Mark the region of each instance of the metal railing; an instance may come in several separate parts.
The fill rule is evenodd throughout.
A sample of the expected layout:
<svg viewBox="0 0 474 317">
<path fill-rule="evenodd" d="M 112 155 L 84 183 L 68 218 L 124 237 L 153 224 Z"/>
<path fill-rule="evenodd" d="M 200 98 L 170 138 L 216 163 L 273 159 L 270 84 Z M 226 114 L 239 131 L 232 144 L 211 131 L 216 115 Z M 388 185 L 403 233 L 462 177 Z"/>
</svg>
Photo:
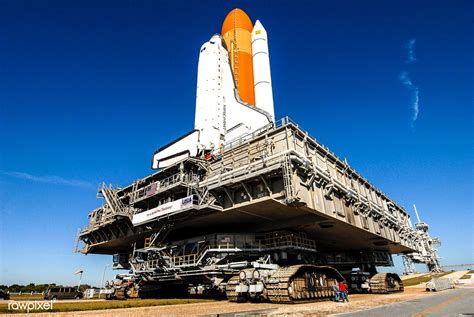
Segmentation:
<svg viewBox="0 0 474 317">
<path fill-rule="evenodd" d="M 255 251 L 259 252 L 293 248 L 296 249 L 302 249 L 312 251 L 316 251 L 316 242 L 302 235 L 287 233 L 288 234 L 277 235 L 260 239 L 250 240 L 236 238 L 234 241 L 222 242 L 224 241 L 217 241 L 217 237 L 206 243 L 199 251 L 188 254 L 171 255 L 170 253 L 163 254 L 171 267 L 197 266 L 201 264 L 207 253 L 212 252 L 232 252 Z M 144 268 L 152 270 L 160 266 L 164 262 L 159 259 L 153 259 L 137 263 L 137 267 Z"/>
<path fill-rule="evenodd" d="M 321 148 L 325 151 L 336 160 L 343 164 L 347 165 L 347 162 L 339 157 L 327 147 L 319 142 L 318 140 L 307 131 L 305 130 L 297 123 L 289 117 L 286 116 L 276 121 L 271 123 L 270 123 L 252 132 L 243 135 L 235 139 L 228 142 L 224 145 L 224 151 L 226 151 L 243 144 L 263 134 L 287 125 L 291 125 L 297 128 L 303 134 L 308 138 L 312 140 Z M 347 167 L 362 180 L 367 183 L 370 184 L 368 180 L 367 180 L 358 173 L 351 167 Z M 372 185 L 371 186 L 374 190 L 384 196 L 388 199 L 388 197 L 378 188 Z M 394 202 L 393 203 L 395 206 L 406 213 L 403 208 L 399 206 Z M 216 150 L 216 156 L 220 155 L 218 154 L 219 150 Z"/>
<path fill-rule="evenodd" d="M 175 174 L 161 180 L 156 181 L 144 187 L 139 188 L 135 190 L 131 193 L 132 203 L 134 203 L 147 198 L 163 192 L 177 185 L 182 184 L 188 186 L 192 183 L 196 181 L 197 175 L 191 173 L 185 174 L 179 173 Z"/>
</svg>

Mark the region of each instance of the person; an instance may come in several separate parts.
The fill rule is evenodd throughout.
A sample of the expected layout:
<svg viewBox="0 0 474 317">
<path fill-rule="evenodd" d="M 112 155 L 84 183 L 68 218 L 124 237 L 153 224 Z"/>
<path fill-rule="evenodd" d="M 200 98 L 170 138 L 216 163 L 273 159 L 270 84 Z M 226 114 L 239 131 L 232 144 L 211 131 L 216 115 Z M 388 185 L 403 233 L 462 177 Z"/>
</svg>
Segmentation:
<svg viewBox="0 0 474 317">
<path fill-rule="evenodd" d="M 347 285 L 344 280 L 340 282 L 338 286 L 339 288 L 340 294 L 341 299 L 342 297 L 343 302 L 349 302 L 347 294 Z"/>
<path fill-rule="evenodd" d="M 337 284 L 333 285 L 333 291 L 335 292 L 335 296 L 334 300 L 335 302 L 339 302 L 340 296 L 340 292 L 339 288 Z"/>
</svg>

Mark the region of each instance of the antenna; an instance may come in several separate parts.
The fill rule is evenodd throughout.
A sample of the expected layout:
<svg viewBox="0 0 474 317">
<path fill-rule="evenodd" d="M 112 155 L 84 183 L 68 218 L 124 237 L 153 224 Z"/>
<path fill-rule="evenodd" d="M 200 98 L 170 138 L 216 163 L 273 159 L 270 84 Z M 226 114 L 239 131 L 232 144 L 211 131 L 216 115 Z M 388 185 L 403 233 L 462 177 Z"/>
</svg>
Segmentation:
<svg viewBox="0 0 474 317">
<path fill-rule="evenodd" d="M 422 223 L 421 222 L 417 209 L 415 204 L 413 204 L 414 209 L 416 214 L 417 220 L 418 223 Z"/>
</svg>

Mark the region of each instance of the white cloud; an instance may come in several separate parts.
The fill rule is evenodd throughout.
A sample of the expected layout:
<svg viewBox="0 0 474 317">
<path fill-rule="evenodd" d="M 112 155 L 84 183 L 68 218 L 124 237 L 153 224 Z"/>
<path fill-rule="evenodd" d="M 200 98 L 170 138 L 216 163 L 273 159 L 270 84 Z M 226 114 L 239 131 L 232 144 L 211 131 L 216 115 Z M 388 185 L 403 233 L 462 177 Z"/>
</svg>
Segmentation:
<svg viewBox="0 0 474 317">
<path fill-rule="evenodd" d="M 94 186 L 92 184 L 86 181 L 74 179 L 67 179 L 59 176 L 53 175 L 38 176 L 27 173 L 14 171 L 6 171 L 0 170 L 0 174 L 11 177 L 24 180 L 35 182 L 52 184 L 59 185 L 63 185 L 79 187 L 85 187 L 89 188 Z"/>
<path fill-rule="evenodd" d="M 417 119 L 419 114 L 420 108 L 419 88 L 415 85 L 413 83 L 409 76 L 408 72 L 404 71 L 400 74 L 399 78 L 403 85 L 412 92 L 412 101 L 411 105 L 412 111 L 412 118 L 411 120 L 412 126 Z M 405 46 L 407 50 L 407 58 L 405 62 L 408 64 L 413 63 L 417 61 L 415 54 L 415 47 L 416 39 L 414 38 L 408 41 Z"/>
<path fill-rule="evenodd" d="M 414 87 L 414 86 L 410 78 L 409 79 L 409 74 L 405 71 L 403 71 L 399 76 L 399 77 L 401 81 L 404 86 L 410 89 L 413 89 Z"/>
<path fill-rule="evenodd" d="M 411 106 L 413 111 L 412 118 L 412 124 L 417 120 L 419 113 L 419 88 L 413 84 L 412 80 L 410 79 L 409 74 L 405 71 L 404 71 L 400 74 L 399 78 L 403 85 L 411 91 L 412 91 L 413 96 L 413 100 Z"/>
<path fill-rule="evenodd" d="M 414 122 L 417 120 L 419 112 L 419 90 L 417 87 L 414 91 L 414 99 L 412 104 L 413 114 L 412 118 L 412 122 Z"/>
<path fill-rule="evenodd" d="M 407 63 L 412 63 L 416 61 L 415 53 L 414 48 L 416 41 L 416 39 L 410 39 L 406 45 L 408 50 L 408 56 L 406 62 Z"/>
</svg>

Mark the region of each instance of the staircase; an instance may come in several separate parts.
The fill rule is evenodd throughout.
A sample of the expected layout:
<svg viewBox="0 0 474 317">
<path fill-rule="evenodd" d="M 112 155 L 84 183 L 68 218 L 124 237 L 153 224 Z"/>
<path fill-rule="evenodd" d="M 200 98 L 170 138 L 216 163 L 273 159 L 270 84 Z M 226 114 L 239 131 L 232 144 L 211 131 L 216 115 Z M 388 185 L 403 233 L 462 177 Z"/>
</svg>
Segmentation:
<svg viewBox="0 0 474 317">
<path fill-rule="evenodd" d="M 282 164 L 283 180 L 286 202 L 289 205 L 298 200 L 295 196 L 294 191 L 292 184 L 293 172 L 292 166 L 291 159 L 289 155 L 284 155 L 282 160 Z"/>
<path fill-rule="evenodd" d="M 117 196 L 117 190 L 112 185 L 108 185 L 104 182 L 100 184 L 97 195 L 98 198 L 104 198 L 106 202 L 109 207 L 109 211 L 108 215 L 105 215 L 107 218 L 119 215 L 122 216 L 129 216 L 128 210 L 119 199 Z"/>
</svg>

